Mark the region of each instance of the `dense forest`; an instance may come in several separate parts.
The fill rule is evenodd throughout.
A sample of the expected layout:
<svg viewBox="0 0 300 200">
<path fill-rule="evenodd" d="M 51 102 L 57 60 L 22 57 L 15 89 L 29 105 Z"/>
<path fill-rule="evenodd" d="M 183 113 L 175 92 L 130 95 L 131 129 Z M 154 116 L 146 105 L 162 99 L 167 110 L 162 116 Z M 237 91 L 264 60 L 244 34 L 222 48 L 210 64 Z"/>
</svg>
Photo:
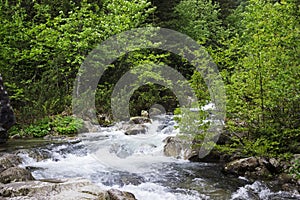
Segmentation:
<svg viewBox="0 0 300 200">
<path fill-rule="evenodd" d="M 48 134 L 53 128 L 60 133 L 70 133 L 76 129 L 77 125 L 71 117 L 71 109 L 73 84 L 79 69 L 86 56 L 101 42 L 114 35 L 137 27 L 162 27 L 172 29 L 187 35 L 195 40 L 207 50 L 216 63 L 221 74 L 226 88 L 226 116 L 224 133 L 231 141 L 218 147 L 223 151 L 232 152 L 239 148 L 245 155 L 274 156 L 288 159 L 292 154 L 300 154 L 300 2 L 296 0 L 180 0 L 173 1 L 143 0 L 104 0 L 100 1 L 82 0 L 12 0 L 1 0 L 0 5 L 0 71 L 7 89 L 16 115 L 17 125 L 10 131 L 10 135 L 17 134 L 40 137 Z M 145 63 L 164 63 L 179 71 L 190 82 L 202 104 L 209 100 L 209 94 L 201 76 L 191 64 L 177 55 L 155 49 L 142 49 L 127 54 L 121 57 L 111 65 L 101 78 L 96 95 L 97 114 L 109 118 L 111 114 L 110 99 L 114 86 L 123 74 L 135 66 Z M 139 115 L 142 110 L 147 110 L 154 104 L 161 104 L 169 112 L 174 112 L 178 105 L 178 101 L 170 89 L 156 84 L 148 84 L 135 91 L 130 101 L 131 115 Z M 294 168 L 299 177 L 299 161 Z M 65 124 L 73 125 L 64 129 Z"/>
</svg>

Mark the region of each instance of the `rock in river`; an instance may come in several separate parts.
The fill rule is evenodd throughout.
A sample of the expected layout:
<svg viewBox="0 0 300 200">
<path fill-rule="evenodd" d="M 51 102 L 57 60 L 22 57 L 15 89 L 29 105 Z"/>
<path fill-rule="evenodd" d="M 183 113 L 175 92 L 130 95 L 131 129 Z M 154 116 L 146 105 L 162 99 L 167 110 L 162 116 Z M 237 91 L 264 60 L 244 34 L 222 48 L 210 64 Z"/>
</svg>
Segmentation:
<svg viewBox="0 0 300 200">
<path fill-rule="evenodd" d="M 72 178 L 72 179 L 36 181 L 19 182 L 0 185 L 0 195 L 1 199 L 6 200 L 57 200 L 80 200 L 84 199 L 95 200 L 136 200 L 135 196 L 131 193 L 114 189 L 108 190 L 108 191 L 92 183 L 88 180 L 81 178 Z"/>
<path fill-rule="evenodd" d="M 126 135 L 130 135 L 145 134 L 147 131 L 147 127 L 145 125 L 139 124 L 134 124 L 136 125 L 131 125 L 126 129 L 125 134 Z"/>
<path fill-rule="evenodd" d="M 179 138 L 178 137 L 170 136 L 171 137 L 167 137 L 164 141 L 166 144 L 164 147 L 164 153 L 166 156 L 173 157 L 177 158 L 188 159 L 196 155 L 198 153 L 191 148 L 191 144 L 189 142 Z"/>
<path fill-rule="evenodd" d="M 0 173 L 9 168 L 18 166 L 18 165 L 22 163 L 22 159 L 18 156 L 13 154 L 3 154 L 5 155 L 1 155 L 0 160 Z"/>
<path fill-rule="evenodd" d="M 17 182 L 21 181 L 34 180 L 34 179 L 30 172 L 27 170 L 23 168 L 17 167 L 12 167 L 10 168 L 9 168 L 0 173 L 0 182 L 3 183 Z"/>
</svg>

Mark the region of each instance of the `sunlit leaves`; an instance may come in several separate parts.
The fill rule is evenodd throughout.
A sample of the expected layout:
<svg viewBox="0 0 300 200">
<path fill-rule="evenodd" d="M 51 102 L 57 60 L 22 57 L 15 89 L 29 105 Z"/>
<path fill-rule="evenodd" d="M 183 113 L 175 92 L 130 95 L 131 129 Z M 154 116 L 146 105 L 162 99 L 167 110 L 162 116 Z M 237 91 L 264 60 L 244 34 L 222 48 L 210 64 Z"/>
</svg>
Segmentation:
<svg viewBox="0 0 300 200">
<path fill-rule="evenodd" d="M 144 25 L 145 21 L 149 14 L 154 11 L 148 1 L 129 1 L 125 0 L 103 1 L 90 1 L 86 0 L 78 1 L 37 1 L 31 2 L 23 0 L 20 3 L 10 2 L 6 4 L 2 0 L 0 3 L 0 18 L 1 22 L 0 31 L 1 40 L 0 59 L 0 68 L 3 75 L 10 84 L 9 90 L 15 101 L 12 102 L 17 109 L 22 109 L 26 106 L 30 107 L 35 112 L 41 114 L 48 114 L 60 112 L 70 103 L 70 97 L 74 79 L 76 75 L 77 71 L 84 59 L 93 48 L 101 42 L 113 35 L 129 29 Z M 25 100 L 24 96 L 30 98 Z"/>
<path fill-rule="evenodd" d="M 229 119 L 235 122 L 234 127 L 239 127 L 245 131 L 252 133 L 252 137 L 266 137 L 271 141 L 275 141 L 274 144 L 283 146 L 292 141 L 288 138 L 277 143 L 280 134 L 284 131 L 299 128 L 300 124 L 299 117 L 299 106 L 297 106 L 299 101 L 300 64 L 299 55 L 300 48 L 299 19 L 299 8 L 296 4 L 291 2 L 283 4 L 254 0 L 250 0 L 246 6 L 237 10 L 235 15 L 241 18 L 233 17 L 231 18 L 237 20 L 233 29 L 234 33 L 226 51 L 227 55 L 232 58 L 237 58 L 223 63 L 227 63 L 226 70 L 230 72 L 227 76 L 231 76 L 227 87 L 228 101 L 228 113 Z"/>
</svg>

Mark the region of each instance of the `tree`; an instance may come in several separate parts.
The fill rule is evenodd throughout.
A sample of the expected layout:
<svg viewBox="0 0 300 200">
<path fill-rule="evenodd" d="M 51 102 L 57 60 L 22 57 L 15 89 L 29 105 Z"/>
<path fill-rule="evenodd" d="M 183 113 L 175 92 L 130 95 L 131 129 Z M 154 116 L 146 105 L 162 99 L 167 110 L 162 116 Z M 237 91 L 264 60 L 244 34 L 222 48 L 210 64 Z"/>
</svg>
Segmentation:
<svg viewBox="0 0 300 200">
<path fill-rule="evenodd" d="M 70 100 L 74 79 L 81 64 L 87 54 L 100 42 L 113 35 L 129 29 L 141 26 L 145 23 L 148 16 L 155 11 L 149 2 L 145 1 L 129 1 L 125 0 L 103 1 L 89 1 L 85 0 L 79 1 L 31 1 L 21 0 L 15 2 L 1 1 L 0 8 L 1 27 L 0 30 L 1 39 L 0 60 L 0 69 L 8 83 L 8 89 L 12 96 L 12 102 L 23 119 L 33 119 L 42 116 L 61 112 L 70 106 Z"/>
<path fill-rule="evenodd" d="M 177 29 L 181 32 L 186 34 L 195 40 L 200 44 L 206 46 L 204 47 L 209 47 L 213 48 L 218 46 L 218 40 L 222 37 L 223 31 L 222 22 L 219 17 L 220 11 L 219 5 L 214 3 L 210 0 L 183 0 L 176 6 L 175 11 L 178 16 L 178 20 Z"/>
<path fill-rule="evenodd" d="M 288 149 L 292 151 L 300 151 L 296 144 L 299 143 L 300 128 L 299 113 L 300 87 L 300 62 L 297 56 L 300 52 L 299 8 L 295 2 L 287 2 L 277 3 L 254 0 L 250 0 L 246 7 L 240 7 L 232 17 L 235 21 L 234 26 L 235 31 L 232 38 L 228 43 L 228 49 L 224 54 L 229 56 L 231 60 L 223 62 L 228 64 L 222 72 L 228 76 L 227 96 L 228 95 L 227 115 L 228 117 L 228 127 L 233 133 L 244 132 L 248 134 L 254 141 L 261 140 L 259 141 L 269 140 L 268 152 L 284 152 Z"/>
</svg>

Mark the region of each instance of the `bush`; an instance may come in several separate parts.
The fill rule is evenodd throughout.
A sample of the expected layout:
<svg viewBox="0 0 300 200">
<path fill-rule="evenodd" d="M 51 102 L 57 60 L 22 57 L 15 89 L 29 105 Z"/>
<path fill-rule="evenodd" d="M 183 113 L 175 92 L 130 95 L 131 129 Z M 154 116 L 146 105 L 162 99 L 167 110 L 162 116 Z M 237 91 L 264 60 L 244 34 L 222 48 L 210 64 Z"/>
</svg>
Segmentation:
<svg viewBox="0 0 300 200">
<path fill-rule="evenodd" d="M 63 117 L 61 116 L 57 116 L 51 123 L 53 127 L 52 129 L 55 133 L 63 135 L 68 134 L 73 134 L 77 133 L 77 130 L 81 129 L 83 126 L 83 121 L 80 119 L 70 116 Z"/>
<path fill-rule="evenodd" d="M 16 126 L 10 130 L 9 134 L 14 135 L 19 134 L 20 136 L 31 137 L 43 137 L 50 134 L 57 135 L 63 135 L 76 134 L 78 129 L 81 129 L 83 126 L 83 120 L 70 116 L 65 116 L 58 115 L 51 117 L 47 117 L 34 123 L 27 126 L 21 127 Z"/>
</svg>

